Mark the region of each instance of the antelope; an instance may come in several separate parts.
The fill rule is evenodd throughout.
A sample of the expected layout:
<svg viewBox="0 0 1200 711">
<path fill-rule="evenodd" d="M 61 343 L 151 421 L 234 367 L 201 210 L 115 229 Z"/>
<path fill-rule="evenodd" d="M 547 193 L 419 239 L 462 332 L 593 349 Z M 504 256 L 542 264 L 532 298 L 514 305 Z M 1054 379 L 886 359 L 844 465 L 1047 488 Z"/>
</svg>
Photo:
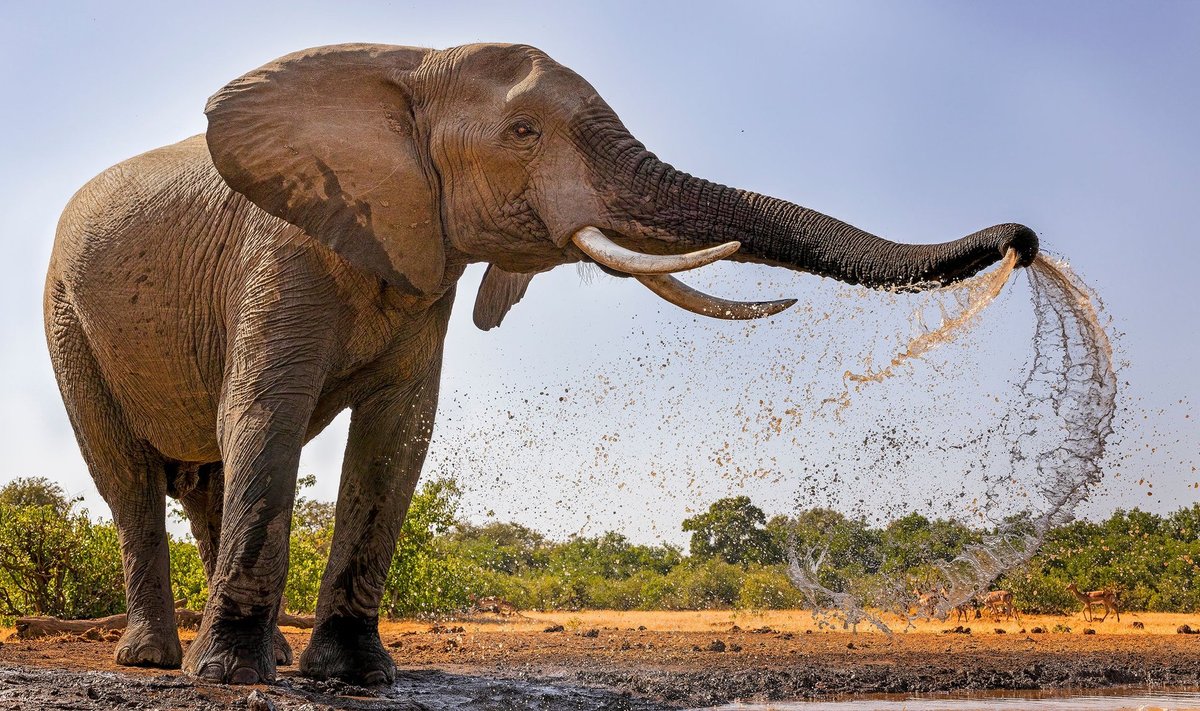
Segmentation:
<svg viewBox="0 0 1200 711">
<path fill-rule="evenodd" d="M 933 618 L 937 611 L 937 605 L 941 598 L 941 594 L 937 591 L 931 591 L 923 594 L 919 588 L 914 588 L 914 593 L 917 599 L 917 608 L 918 612 L 922 612 L 928 617 Z"/>
<path fill-rule="evenodd" d="M 1006 620 L 1015 617 L 1018 623 L 1021 622 L 1019 612 L 1015 606 L 1013 592 L 1002 590 L 995 591 L 991 591 L 982 596 L 981 601 L 986 608 L 991 612 L 994 620 L 998 620 L 1000 615 L 1004 615 Z"/>
<path fill-rule="evenodd" d="M 489 596 L 480 598 L 470 594 L 469 598 L 472 604 L 473 609 L 478 612 L 487 612 L 505 615 L 513 615 L 518 614 L 518 608 L 510 602 L 498 596 Z"/>
<path fill-rule="evenodd" d="M 955 606 L 954 610 L 956 617 L 956 622 L 965 622 L 970 621 L 972 610 L 974 613 L 974 619 L 980 619 L 982 615 L 980 609 L 970 601 L 967 601 Z"/>
<path fill-rule="evenodd" d="M 1117 603 L 1117 591 L 1109 589 L 1096 590 L 1082 593 L 1073 582 L 1065 587 L 1070 592 L 1084 604 L 1084 618 L 1088 621 L 1095 621 L 1093 607 L 1102 604 L 1105 609 L 1105 616 L 1099 621 L 1103 622 L 1111 612 L 1115 612 L 1117 621 L 1120 622 L 1120 615 Z"/>
</svg>

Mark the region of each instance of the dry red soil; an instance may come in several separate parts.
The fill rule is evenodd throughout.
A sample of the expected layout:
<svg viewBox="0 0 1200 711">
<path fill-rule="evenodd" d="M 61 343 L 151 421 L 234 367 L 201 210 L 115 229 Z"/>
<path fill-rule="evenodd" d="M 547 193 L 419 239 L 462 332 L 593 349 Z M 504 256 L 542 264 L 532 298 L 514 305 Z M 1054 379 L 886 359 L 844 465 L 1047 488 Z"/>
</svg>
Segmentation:
<svg viewBox="0 0 1200 711">
<path fill-rule="evenodd" d="M 808 612 L 754 614 L 717 613 L 530 613 L 517 617 L 480 616 L 436 622 L 387 622 L 381 633 L 402 671 L 397 687 L 380 691 L 304 680 L 290 667 L 280 669 L 280 685 L 257 687 L 258 693 L 279 708 L 289 708 L 640 709 L 707 706 L 737 700 L 781 700 L 859 693 L 1200 684 L 1200 635 L 1176 634 L 1175 628 L 1190 621 L 1185 616 L 1145 615 L 1089 624 L 1080 618 L 1024 618 L 1021 623 L 972 620 L 970 634 L 942 632 L 956 624 L 928 623 L 891 635 L 819 629 Z M 122 668 L 112 664 L 115 642 L 62 637 L 30 641 L 8 639 L 0 649 L 0 708 L 247 708 L 248 688 L 197 683 L 176 671 Z M 298 658 L 308 640 L 307 632 L 285 630 Z M 182 632 L 185 645 L 193 633 Z"/>
</svg>

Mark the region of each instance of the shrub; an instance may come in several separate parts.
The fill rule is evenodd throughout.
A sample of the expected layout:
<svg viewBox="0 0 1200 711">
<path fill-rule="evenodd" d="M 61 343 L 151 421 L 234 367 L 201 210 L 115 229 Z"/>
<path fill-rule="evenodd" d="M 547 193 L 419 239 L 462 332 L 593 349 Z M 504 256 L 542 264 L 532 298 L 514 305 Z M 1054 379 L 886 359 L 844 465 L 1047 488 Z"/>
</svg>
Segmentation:
<svg viewBox="0 0 1200 711">
<path fill-rule="evenodd" d="M 189 609 L 198 611 L 203 609 L 207 596 L 207 580 L 202 562 L 195 544 L 190 541 L 172 537 L 169 543 L 170 557 L 171 582 L 174 599 L 187 601 L 185 606 Z"/>
<path fill-rule="evenodd" d="M 742 579 L 737 599 L 737 607 L 745 609 L 789 609 L 801 607 L 802 596 L 786 575 L 782 566 L 772 566 L 749 571 Z"/>
<path fill-rule="evenodd" d="M 1019 572 L 1004 577 L 998 583 L 998 588 L 1012 591 L 1016 605 L 1022 612 L 1040 614 L 1070 614 L 1080 609 L 1080 603 L 1066 588 L 1066 581 L 1054 576 L 1031 574 Z"/>
<path fill-rule="evenodd" d="M 699 563 L 684 564 L 673 569 L 668 575 L 671 580 L 672 594 L 663 599 L 664 606 L 670 609 L 690 609 L 695 610 L 728 608 L 733 607 L 738 597 L 743 570 L 738 566 L 715 558 Z"/>
<path fill-rule="evenodd" d="M 321 580 L 329 557 L 334 525 L 335 505 L 331 502 L 321 502 L 303 496 L 301 492 L 315 484 L 315 476 L 307 476 L 299 478 L 298 485 L 299 491 L 294 504 L 291 530 L 289 538 L 289 566 L 284 596 L 288 610 L 301 613 L 311 613 L 315 611 Z"/>
<path fill-rule="evenodd" d="M 466 571 L 470 568 L 463 560 L 439 556 L 434 545 L 435 538 L 448 533 L 457 522 L 457 509 L 461 493 L 453 479 L 439 479 L 426 482 L 413 496 L 384 585 L 382 608 L 389 615 L 432 613 L 464 608 L 468 603 Z"/>
<path fill-rule="evenodd" d="M 59 488 L 43 479 L 18 479 L 0 489 L 0 613 L 9 616 L 44 615 L 75 618 L 104 616 L 121 612 L 124 607 L 121 556 L 115 527 L 111 523 L 91 521 L 86 510 L 74 511 L 76 501 L 67 499 Z"/>
<path fill-rule="evenodd" d="M 612 580 L 598 579 L 594 588 L 589 595 L 591 606 L 596 608 L 621 610 L 650 609 L 657 607 L 662 597 L 664 575 L 653 570 L 641 570 L 625 578 Z"/>
</svg>

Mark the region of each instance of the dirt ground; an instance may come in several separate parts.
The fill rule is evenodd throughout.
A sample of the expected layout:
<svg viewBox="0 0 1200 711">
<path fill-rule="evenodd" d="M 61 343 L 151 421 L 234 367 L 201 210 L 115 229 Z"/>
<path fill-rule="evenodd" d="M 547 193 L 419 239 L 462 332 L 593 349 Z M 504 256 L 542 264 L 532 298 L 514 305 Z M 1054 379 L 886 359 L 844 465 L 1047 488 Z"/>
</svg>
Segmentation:
<svg viewBox="0 0 1200 711">
<path fill-rule="evenodd" d="M 402 621 L 385 623 L 380 633 L 402 670 L 396 686 L 382 690 L 308 681 L 295 675 L 294 667 L 282 668 L 279 685 L 247 688 L 197 683 L 179 673 L 116 667 L 112 662 L 115 642 L 63 637 L 26 642 L 9 637 L 0 648 L 0 708 L 106 709 L 110 708 L 449 709 L 628 709 L 697 708 L 730 702 L 813 698 L 856 693 L 895 693 L 996 689 L 1028 689 L 1200 685 L 1200 635 L 1177 634 L 1179 625 L 1200 626 L 1200 616 L 1141 614 L 1089 624 L 1080 617 L 1024 617 L 1020 623 L 982 619 L 961 623 L 970 633 L 946 633 L 960 623 L 927 622 L 889 636 L 860 628 L 858 633 L 820 627 L 809 612 L 588 612 L 525 613 L 512 617 L 481 615 L 432 622 Z M 307 641 L 307 633 L 285 629 L 298 658 Z M 182 632 L 185 645 L 193 633 Z"/>
</svg>

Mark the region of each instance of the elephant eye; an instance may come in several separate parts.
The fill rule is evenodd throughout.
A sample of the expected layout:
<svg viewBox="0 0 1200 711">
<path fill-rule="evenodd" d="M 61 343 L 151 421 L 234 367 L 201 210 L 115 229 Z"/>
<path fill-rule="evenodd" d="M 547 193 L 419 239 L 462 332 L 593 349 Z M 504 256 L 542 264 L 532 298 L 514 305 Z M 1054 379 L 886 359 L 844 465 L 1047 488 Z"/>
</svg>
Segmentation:
<svg viewBox="0 0 1200 711">
<path fill-rule="evenodd" d="M 511 125 L 510 129 L 513 134 L 519 137 L 524 138 L 532 137 L 538 135 L 536 131 L 530 123 L 526 121 L 516 121 Z"/>
</svg>

